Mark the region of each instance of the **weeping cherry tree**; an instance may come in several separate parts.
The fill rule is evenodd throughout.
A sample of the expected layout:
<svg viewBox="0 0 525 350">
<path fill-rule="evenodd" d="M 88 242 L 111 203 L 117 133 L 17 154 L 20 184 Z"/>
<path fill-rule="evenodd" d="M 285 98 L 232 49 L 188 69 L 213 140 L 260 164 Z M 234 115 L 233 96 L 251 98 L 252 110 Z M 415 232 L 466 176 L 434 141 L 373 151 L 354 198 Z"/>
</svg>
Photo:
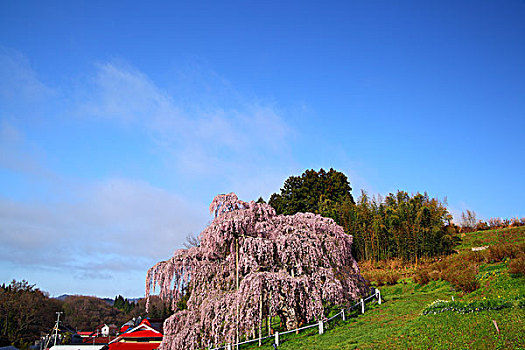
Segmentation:
<svg viewBox="0 0 525 350">
<path fill-rule="evenodd" d="M 157 286 L 162 299 L 171 301 L 175 309 L 181 300 L 186 300 L 186 307 L 178 309 L 164 324 L 164 336 L 161 348 L 165 350 L 205 348 L 213 344 L 235 343 L 242 339 L 259 337 L 271 331 L 269 320 L 278 315 L 284 328 L 293 329 L 302 324 L 323 319 L 326 305 L 347 305 L 368 291 L 351 252 L 352 236 L 345 234 L 342 228 L 331 219 L 308 213 L 299 213 L 289 216 L 277 215 L 271 206 L 263 203 L 240 201 L 234 193 L 216 196 L 209 208 L 214 217 L 210 225 L 199 235 L 200 245 L 176 251 L 172 258 L 158 263 L 147 271 L 146 296 L 154 293 Z"/>
</svg>

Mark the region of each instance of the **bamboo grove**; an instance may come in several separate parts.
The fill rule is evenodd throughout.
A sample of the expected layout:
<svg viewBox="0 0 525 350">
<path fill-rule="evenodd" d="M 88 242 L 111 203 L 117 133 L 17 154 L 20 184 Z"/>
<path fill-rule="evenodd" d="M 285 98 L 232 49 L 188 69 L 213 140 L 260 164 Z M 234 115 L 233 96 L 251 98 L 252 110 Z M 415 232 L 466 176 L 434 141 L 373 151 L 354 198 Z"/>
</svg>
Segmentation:
<svg viewBox="0 0 525 350">
<path fill-rule="evenodd" d="M 344 228 L 346 233 L 354 236 L 354 256 L 359 260 L 378 260 L 394 258 L 401 258 L 407 261 L 413 261 L 421 258 L 449 254 L 458 241 L 455 228 L 450 222 L 451 217 L 446 208 L 440 201 L 425 194 L 410 195 L 403 191 L 399 191 L 395 194 L 389 194 L 383 201 L 379 196 L 371 199 L 364 191 L 355 204 L 348 202 L 344 203 L 335 211 L 336 219 Z"/>
<path fill-rule="evenodd" d="M 269 204 L 275 208 L 277 213 L 293 214 L 297 210 L 308 211 L 332 218 L 344 228 L 344 232 L 353 236 L 353 256 L 358 260 L 378 260 L 400 258 L 406 261 L 415 261 L 423 257 L 432 257 L 450 253 L 459 240 L 456 228 L 452 223 L 452 218 L 445 203 L 421 193 L 412 194 L 402 191 L 391 193 L 384 198 L 379 196 L 370 197 L 364 190 L 355 202 L 351 194 L 351 188 L 346 176 L 342 173 L 331 169 L 327 172 L 322 169 L 320 171 L 308 170 L 300 176 L 293 176 L 287 179 L 280 193 L 271 195 Z"/>
</svg>

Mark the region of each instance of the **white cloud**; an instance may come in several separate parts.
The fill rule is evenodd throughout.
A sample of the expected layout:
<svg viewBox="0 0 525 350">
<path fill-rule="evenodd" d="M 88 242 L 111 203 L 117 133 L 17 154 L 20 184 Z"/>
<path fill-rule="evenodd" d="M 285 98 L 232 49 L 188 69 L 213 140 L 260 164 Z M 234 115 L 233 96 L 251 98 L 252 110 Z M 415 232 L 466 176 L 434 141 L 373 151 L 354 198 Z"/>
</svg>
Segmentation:
<svg viewBox="0 0 525 350">
<path fill-rule="evenodd" d="M 155 122 L 160 119 L 177 119 L 178 111 L 168 95 L 164 93 L 145 75 L 129 66 L 119 65 L 115 63 L 97 64 L 97 71 L 91 82 L 92 84 L 81 98 L 88 100 L 88 103 L 84 103 L 80 113 L 107 119 L 115 119 L 125 123 L 138 123 L 142 126 L 153 127 Z"/>
<path fill-rule="evenodd" d="M 205 209 L 164 190 L 145 183 L 120 179 L 110 179 L 79 191 L 77 200 L 65 203 L 29 203 L 0 198 L 0 259 L 21 266 L 67 268 L 81 273 L 92 270 L 111 272 L 119 270 L 119 266 L 128 269 L 142 269 L 145 261 L 153 261 L 169 257 L 175 247 L 180 246 L 188 232 L 200 232 L 207 216 Z"/>
<path fill-rule="evenodd" d="M 109 118 L 125 125 L 131 125 L 148 131 L 150 136 L 157 144 L 166 163 L 180 175 L 205 181 L 220 179 L 228 185 L 239 184 L 238 178 L 257 177 L 269 179 L 280 178 L 283 172 L 288 173 L 293 166 L 290 144 L 295 135 L 282 117 L 282 112 L 269 103 L 264 104 L 258 101 L 243 101 L 226 82 L 212 74 L 213 84 L 207 84 L 208 88 L 205 93 L 210 95 L 209 86 L 213 86 L 219 90 L 222 85 L 231 93 L 234 103 L 225 102 L 223 107 L 213 103 L 188 106 L 185 100 L 201 100 L 192 96 L 171 96 L 141 72 L 124 64 L 113 62 L 99 65 L 88 103 L 83 106 L 80 113 L 103 118 Z M 273 189 L 278 188 L 281 183 L 273 183 Z M 216 93 L 224 95 L 223 90 Z"/>
<path fill-rule="evenodd" d="M 165 190 L 140 181 L 132 181 L 124 179 L 110 179 L 93 187 L 92 194 L 87 198 L 91 209 L 77 208 L 77 215 L 86 221 L 91 220 L 98 224 L 103 224 L 104 232 L 101 239 L 111 246 L 112 251 L 124 255 L 132 255 L 158 258 L 161 252 L 170 255 L 174 247 L 181 244 L 188 232 L 199 232 L 203 229 L 202 225 L 206 222 L 208 215 L 206 208 Z"/>
<path fill-rule="evenodd" d="M 15 50 L 0 47 L 0 97 L 5 103 L 16 100 L 22 100 L 28 103 L 33 103 L 53 94 L 53 90 L 41 82 L 32 68 L 27 58 L 19 52 Z"/>
<path fill-rule="evenodd" d="M 27 141 L 21 131 L 6 120 L 0 120 L 0 166 L 15 172 L 38 179 L 55 182 L 60 181 L 59 176 L 49 169 L 43 164 L 44 152 L 37 146 Z"/>
<path fill-rule="evenodd" d="M 199 97 L 182 95 L 174 96 L 155 84 L 147 75 L 125 64 L 113 62 L 98 65 L 92 80 L 80 82 L 74 96 L 53 96 L 66 99 L 57 104 L 51 100 L 53 115 L 50 121 L 58 128 L 69 124 L 56 115 L 74 111 L 75 123 L 99 123 L 102 127 L 110 123 L 131 133 L 146 135 L 157 147 L 154 156 L 159 158 L 161 166 L 156 169 L 173 175 L 171 182 L 164 187 L 145 177 L 139 180 L 125 173 L 110 177 L 102 176 L 95 178 L 74 175 L 63 163 L 59 171 L 47 161 L 45 138 L 27 139 L 24 130 L 34 117 L 22 105 L 51 95 L 55 93 L 39 81 L 25 58 L 17 52 L 1 52 L 0 63 L 5 63 L 0 76 L 12 85 L 16 95 L 3 83 L 1 88 L 2 98 L 9 99 L 9 110 L 16 118 L 7 118 L 5 108 L 0 116 L 0 175 L 9 174 L 9 179 L 16 177 L 16 186 L 31 183 L 31 190 L 18 197 L 15 189 L 0 197 L 0 262 L 1 276 L 11 276 L 10 268 L 28 276 L 62 276 L 66 274 L 83 280 L 112 279 L 116 285 L 122 286 L 121 276 L 129 276 L 129 271 L 140 272 L 138 279 L 143 279 L 142 273 L 157 261 L 168 258 L 183 242 L 188 233 L 199 233 L 208 221 L 207 202 L 219 193 L 234 191 L 244 200 L 256 199 L 261 195 L 265 197 L 279 188 L 294 166 L 289 145 L 295 134 L 282 118 L 283 113 L 271 103 L 242 99 L 227 82 L 212 74 L 210 83 L 204 83 L 206 96 L 215 94 L 213 89 L 226 88 L 216 93 L 221 97 L 212 103 L 190 104 L 184 101 L 204 100 Z M 228 93 L 234 97 L 223 104 L 217 102 L 228 100 Z M 77 154 L 90 162 L 89 155 Z M 46 116 L 44 107 L 39 115 Z M 74 147 L 71 143 L 61 147 Z M 71 90 L 63 86 L 62 91 Z"/>
</svg>

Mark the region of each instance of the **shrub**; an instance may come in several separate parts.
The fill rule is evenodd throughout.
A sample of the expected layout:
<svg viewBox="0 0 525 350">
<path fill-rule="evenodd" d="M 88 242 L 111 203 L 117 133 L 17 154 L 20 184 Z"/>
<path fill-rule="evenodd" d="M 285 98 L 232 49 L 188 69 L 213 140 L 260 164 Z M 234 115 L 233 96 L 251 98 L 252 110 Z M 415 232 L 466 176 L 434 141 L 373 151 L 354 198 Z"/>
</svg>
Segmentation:
<svg viewBox="0 0 525 350">
<path fill-rule="evenodd" d="M 485 261 L 490 263 L 493 262 L 498 262 L 503 261 L 506 257 L 511 259 L 516 257 L 520 254 L 525 252 L 525 244 L 520 244 L 500 243 L 502 244 L 497 244 L 489 247 L 486 257 Z"/>
<path fill-rule="evenodd" d="M 491 229 L 494 229 L 499 228 L 503 226 L 503 222 L 502 222 L 501 218 L 492 218 L 488 220 L 488 224 Z"/>
<path fill-rule="evenodd" d="M 484 251 L 471 251 L 467 253 L 464 255 L 464 259 L 469 261 L 479 263 L 487 260 L 488 259 L 487 255 L 488 255 L 486 250 L 482 250 Z"/>
<path fill-rule="evenodd" d="M 498 262 L 502 261 L 507 257 L 512 258 L 514 255 L 516 250 L 514 246 L 510 244 L 499 244 L 491 246 L 490 246 L 488 250 L 488 257 L 487 257 L 489 262 Z"/>
<path fill-rule="evenodd" d="M 440 279 L 441 277 L 441 272 L 437 270 L 433 270 L 429 272 L 429 276 L 430 280 L 436 280 L 436 281 Z"/>
<path fill-rule="evenodd" d="M 377 272 L 380 270 L 369 270 L 367 271 L 362 271 L 362 275 L 365 279 L 366 280 L 371 283 L 375 282 L 378 286 L 381 286 L 383 284 L 379 284 L 378 281 L 379 278 L 378 277 L 379 273 Z"/>
<path fill-rule="evenodd" d="M 400 277 L 399 272 L 391 270 L 392 271 L 378 270 L 370 270 L 370 271 L 363 272 L 363 277 L 371 282 L 375 282 L 379 286 L 388 285 L 392 285 L 396 284 Z"/>
<path fill-rule="evenodd" d="M 437 280 L 441 279 L 447 281 L 459 289 L 465 292 L 471 292 L 479 288 L 481 281 L 495 274 L 494 272 L 484 273 L 479 279 L 477 276 L 479 272 L 479 266 L 483 263 L 492 263 L 510 260 L 509 267 L 509 273 L 517 275 L 525 275 L 525 244 L 514 244 L 505 242 L 506 237 L 503 235 L 499 239 L 503 242 L 491 246 L 487 249 L 482 251 L 471 251 L 456 255 L 449 256 L 438 261 L 426 267 L 421 267 L 416 270 L 414 277 L 414 281 L 420 285 L 424 285 L 433 280 Z"/>
<path fill-rule="evenodd" d="M 511 260 L 509 264 L 509 273 L 517 275 L 525 275 L 525 254 L 521 253 L 519 256 Z"/>
<path fill-rule="evenodd" d="M 400 275 L 397 271 L 391 270 L 393 271 L 390 271 L 385 274 L 385 278 L 386 284 L 391 285 L 392 285 L 396 284 L 401 276 Z"/>
<path fill-rule="evenodd" d="M 445 270 L 442 274 L 442 278 L 455 286 L 465 292 L 471 292 L 479 288 L 479 282 L 476 277 L 479 271 L 478 265 L 472 264 L 466 266 L 462 266 L 454 264 Z"/>
<path fill-rule="evenodd" d="M 418 269 L 415 274 L 414 279 L 415 282 L 421 285 L 425 285 L 429 283 L 431 279 L 429 275 L 429 273 L 428 269 L 424 268 L 420 268 L 422 269 Z"/>
<path fill-rule="evenodd" d="M 390 269 L 398 269 L 404 266 L 403 262 L 399 259 L 393 259 L 388 261 Z"/>
<path fill-rule="evenodd" d="M 486 222 L 480 221 L 476 224 L 475 229 L 477 231 L 488 230 L 490 228 L 488 224 Z"/>
<path fill-rule="evenodd" d="M 478 257 L 480 256 L 472 255 L 474 261 L 462 258 L 465 256 L 452 256 L 431 265 L 425 268 L 418 269 L 414 277 L 414 281 L 422 286 L 433 280 L 437 280 L 441 279 L 447 281 L 464 292 L 470 292 L 479 288 L 479 282 L 476 277 L 479 271 L 478 264 L 475 260 L 481 259 Z"/>
</svg>

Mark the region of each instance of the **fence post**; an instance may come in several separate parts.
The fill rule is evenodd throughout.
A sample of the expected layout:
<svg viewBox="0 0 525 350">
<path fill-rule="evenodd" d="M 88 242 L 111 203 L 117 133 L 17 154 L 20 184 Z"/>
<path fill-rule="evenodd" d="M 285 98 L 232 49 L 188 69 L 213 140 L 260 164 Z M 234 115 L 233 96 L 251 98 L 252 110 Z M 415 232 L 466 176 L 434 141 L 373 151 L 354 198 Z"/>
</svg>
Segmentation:
<svg viewBox="0 0 525 350">
<path fill-rule="evenodd" d="M 345 321 L 346 321 L 345 313 L 345 309 L 342 309 L 342 320 Z"/>
<path fill-rule="evenodd" d="M 376 289 L 376 296 L 378 300 L 378 304 L 380 305 L 382 301 L 381 298 L 381 294 L 380 290 Z"/>
<path fill-rule="evenodd" d="M 321 321 L 319 321 L 319 333 L 321 336 L 324 332 L 324 323 L 321 319 Z"/>
<path fill-rule="evenodd" d="M 364 300 L 362 297 L 360 301 L 361 303 L 361 310 L 364 315 L 365 312 L 365 305 Z"/>
<path fill-rule="evenodd" d="M 279 333 L 277 330 L 274 335 L 275 341 L 275 345 L 278 346 L 280 345 L 279 340 Z"/>
<path fill-rule="evenodd" d="M 227 344 L 226 349 L 228 350 L 232 350 L 232 348 L 231 344 Z"/>
</svg>

